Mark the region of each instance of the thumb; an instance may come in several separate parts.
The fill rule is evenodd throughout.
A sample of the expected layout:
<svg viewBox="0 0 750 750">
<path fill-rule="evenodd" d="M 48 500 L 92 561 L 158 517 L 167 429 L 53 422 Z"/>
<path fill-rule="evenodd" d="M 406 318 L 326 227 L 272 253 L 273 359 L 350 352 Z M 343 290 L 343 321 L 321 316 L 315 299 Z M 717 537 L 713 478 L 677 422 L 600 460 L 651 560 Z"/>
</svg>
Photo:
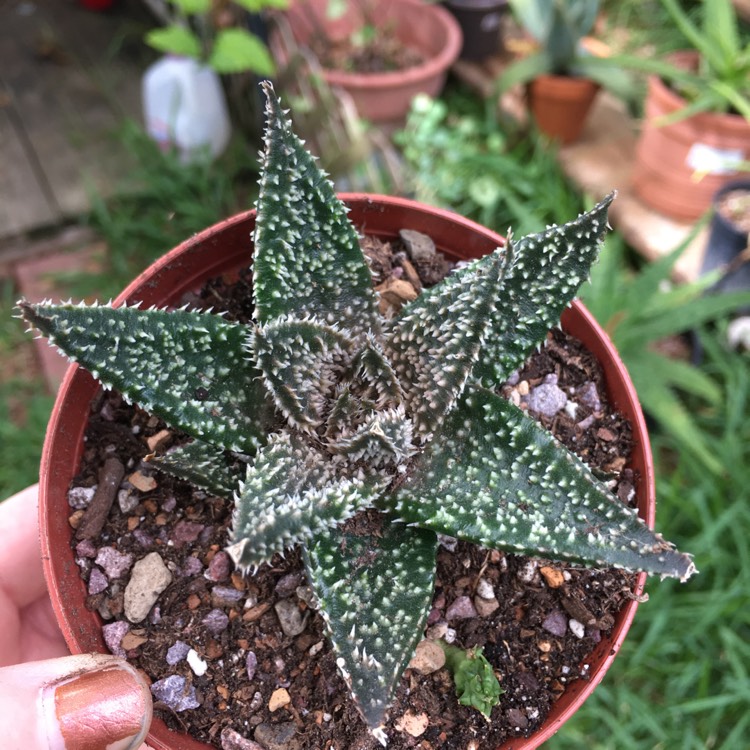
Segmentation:
<svg viewBox="0 0 750 750">
<path fill-rule="evenodd" d="M 3 729 L 2 747 L 11 750 L 123 750 L 135 750 L 140 747 L 151 723 L 152 705 L 149 686 L 143 677 L 125 661 L 109 655 L 92 654 L 63 657 L 0 668 L 0 725 Z"/>
</svg>

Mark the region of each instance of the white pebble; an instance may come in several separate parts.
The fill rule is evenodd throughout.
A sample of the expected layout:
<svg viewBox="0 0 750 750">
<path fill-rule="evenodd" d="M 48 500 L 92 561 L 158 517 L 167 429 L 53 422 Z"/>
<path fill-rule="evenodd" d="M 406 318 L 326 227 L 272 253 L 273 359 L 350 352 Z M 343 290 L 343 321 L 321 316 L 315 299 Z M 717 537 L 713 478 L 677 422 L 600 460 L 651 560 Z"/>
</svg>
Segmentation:
<svg viewBox="0 0 750 750">
<path fill-rule="evenodd" d="M 571 631 L 577 638 L 582 639 L 585 634 L 585 629 L 584 625 L 580 622 L 574 619 L 569 619 L 569 627 Z"/>
<path fill-rule="evenodd" d="M 201 676 L 205 674 L 208 668 L 207 662 L 202 659 L 194 649 L 190 649 L 187 654 L 186 661 L 196 676 Z"/>
</svg>

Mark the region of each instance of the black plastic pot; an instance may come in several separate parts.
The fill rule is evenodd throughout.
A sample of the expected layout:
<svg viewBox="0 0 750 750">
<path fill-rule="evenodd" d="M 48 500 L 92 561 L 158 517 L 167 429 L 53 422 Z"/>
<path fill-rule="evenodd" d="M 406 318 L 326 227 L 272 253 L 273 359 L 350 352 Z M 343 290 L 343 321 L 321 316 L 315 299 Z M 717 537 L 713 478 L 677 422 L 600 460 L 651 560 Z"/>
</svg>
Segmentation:
<svg viewBox="0 0 750 750">
<path fill-rule="evenodd" d="M 500 31 L 503 15 L 507 12 L 508 0 L 446 0 L 443 4 L 455 17 L 460 24 L 463 34 L 463 45 L 459 58 L 469 60 L 479 60 L 498 53 L 502 48 L 502 43 Z"/>
<path fill-rule="evenodd" d="M 714 212 L 710 228 L 709 238 L 701 270 L 701 276 L 717 268 L 728 267 L 732 269 L 715 285 L 715 291 L 725 292 L 746 290 L 750 289 L 750 262 L 745 262 L 736 268 L 732 268 L 740 254 L 748 245 L 748 231 L 741 229 L 716 209 L 718 203 L 723 196 L 737 189 L 747 191 L 750 203 L 750 179 L 743 179 L 729 183 L 716 192 L 713 199 Z"/>
</svg>

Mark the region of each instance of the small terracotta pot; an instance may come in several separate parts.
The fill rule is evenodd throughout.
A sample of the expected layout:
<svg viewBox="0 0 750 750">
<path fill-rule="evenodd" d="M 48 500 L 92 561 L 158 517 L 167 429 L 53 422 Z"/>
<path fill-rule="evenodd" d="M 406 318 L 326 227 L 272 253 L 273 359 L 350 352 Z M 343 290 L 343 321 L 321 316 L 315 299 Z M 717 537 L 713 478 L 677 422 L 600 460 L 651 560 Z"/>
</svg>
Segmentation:
<svg viewBox="0 0 750 750">
<path fill-rule="evenodd" d="M 83 454 L 83 437 L 89 418 L 90 404 L 100 388 L 89 373 L 71 365 L 59 391 L 48 429 L 40 471 L 40 528 L 44 569 L 56 618 L 72 653 L 107 652 L 102 636 L 100 615 L 85 608 L 87 593 L 72 551 L 67 493 Z M 116 300 L 115 304 L 142 302 L 144 307 L 176 305 L 186 292 L 199 288 L 208 278 L 237 272 L 251 263 L 255 211 L 245 212 L 213 226 L 173 249 L 139 276 Z M 387 239 L 395 238 L 404 226 L 431 235 L 439 250 L 454 260 L 481 257 L 505 242 L 497 234 L 455 214 L 400 198 L 346 193 L 341 196 L 351 209 L 349 217 L 361 232 Z M 653 466 L 646 426 L 633 385 L 610 340 L 581 303 L 576 301 L 563 315 L 562 327 L 585 344 L 604 368 L 609 399 L 633 425 L 634 446 L 631 467 L 639 478 L 637 500 L 640 516 L 653 528 L 655 507 Z M 545 724 L 529 738 L 510 739 L 502 750 L 531 750 L 549 738 L 583 703 L 603 677 L 618 652 L 638 607 L 636 599 L 628 602 L 618 614 L 611 633 L 602 639 L 588 659 L 590 679 L 572 682 L 554 705 Z M 180 733 L 171 732 L 162 721 L 155 718 L 147 742 L 156 750 L 209 750 L 208 746 Z M 646 574 L 638 577 L 634 595 L 642 594 Z"/>
<path fill-rule="evenodd" d="M 536 78 L 529 85 L 527 90 L 530 108 L 537 124 L 541 131 L 565 145 L 577 140 L 583 130 L 587 116 L 599 90 L 599 85 L 589 79 L 569 76 L 545 75 Z"/>
<path fill-rule="evenodd" d="M 417 0 L 381 0 L 377 5 L 377 22 L 382 29 L 379 33 L 394 33 L 402 45 L 419 50 L 424 60 L 422 64 L 400 71 L 377 73 L 352 73 L 330 69 L 323 69 L 324 78 L 330 86 L 344 89 L 352 97 L 360 117 L 371 122 L 381 124 L 396 124 L 404 122 L 414 96 L 420 92 L 436 97 L 444 86 L 448 68 L 457 58 L 461 49 L 462 37 L 460 26 L 450 13 L 442 7 Z M 332 39 L 343 39 L 353 32 L 362 21 L 356 4 L 351 4 L 345 15 L 333 22 L 325 18 L 328 0 L 297 0 L 286 10 L 286 17 L 296 41 L 302 46 L 306 46 L 318 27 L 323 27 Z M 269 42 L 272 53 L 282 69 L 289 62 L 287 53 L 277 34 L 272 33 Z"/>
<path fill-rule="evenodd" d="M 460 58 L 473 61 L 481 60 L 498 53 L 502 50 L 501 25 L 508 8 L 508 0 L 445 0 L 444 5 L 454 16 L 462 29 L 463 41 Z"/>
<path fill-rule="evenodd" d="M 750 160 L 750 123 L 738 114 L 702 113 L 671 124 L 657 125 L 658 119 L 671 114 L 685 107 L 687 102 L 655 75 L 648 78 L 648 86 L 643 125 L 637 145 L 632 178 L 632 188 L 641 201 L 658 212 L 675 219 L 691 222 L 697 219 L 709 209 L 713 194 L 725 184 L 738 176 L 734 170 L 719 166 L 697 179 L 704 165 L 720 164 L 723 154 L 730 159 Z M 689 70 L 697 64 L 697 54 L 687 51 L 674 54 L 669 60 L 674 64 Z"/>
</svg>

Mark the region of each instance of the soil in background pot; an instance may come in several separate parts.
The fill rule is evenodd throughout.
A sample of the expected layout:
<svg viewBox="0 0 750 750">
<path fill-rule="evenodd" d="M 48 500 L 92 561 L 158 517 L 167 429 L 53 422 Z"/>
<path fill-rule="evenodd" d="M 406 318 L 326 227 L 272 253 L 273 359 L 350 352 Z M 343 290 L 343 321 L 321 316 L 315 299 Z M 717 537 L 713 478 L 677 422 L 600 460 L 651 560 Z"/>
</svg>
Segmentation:
<svg viewBox="0 0 750 750">
<path fill-rule="evenodd" d="M 246 578 L 234 571 L 225 549 L 233 504 L 154 471 L 143 459 L 184 439 L 138 408 L 125 405 L 118 393 L 107 392 L 93 405 L 81 469 L 71 489 L 71 526 L 80 529 L 95 509 L 85 503 L 90 490 L 117 461 L 126 473 L 101 535 L 95 538 L 73 538 L 72 545 L 89 592 L 88 607 L 102 614 L 107 645 L 149 675 L 157 714 L 172 728 L 227 750 L 237 747 L 235 731 L 269 750 L 375 750 L 380 747 L 365 728 L 340 676 L 305 580 L 299 553 L 294 551 Z M 635 576 L 612 570 L 597 571 L 494 551 L 448 540 L 439 548 L 436 589 L 426 635 L 452 640 L 463 648 L 482 646 L 505 691 L 488 724 L 479 712 L 458 704 L 449 672 L 422 664 L 406 671 L 386 727 L 393 750 L 468 747 L 473 739 L 482 748 L 494 748 L 510 737 L 529 735 L 542 724 L 553 702 L 574 679 L 587 679 L 586 657 L 609 630 L 620 607 L 632 597 Z M 631 426 L 608 407 L 602 373 L 594 357 L 571 337 L 556 329 L 541 350 L 503 387 L 503 394 L 526 409 L 589 464 L 613 476 L 613 489 L 624 502 L 632 502 L 637 478 L 624 468 L 631 449 Z M 172 578 L 145 620 L 133 626 L 126 616 L 124 594 L 136 560 L 155 553 Z M 185 301 L 197 307 L 228 311 L 230 318 L 247 322 L 251 316 L 251 279 L 248 273 L 231 285 L 219 278 Z M 411 275 L 398 244 L 369 239 L 365 248 L 383 283 Z M 570 405 L 545 415 L 534 411 L 539 385 L 555 386 Z M 419 270 L 425 287 L 437 282 L 450 266 L 440 262 Z"/>
</svg>

